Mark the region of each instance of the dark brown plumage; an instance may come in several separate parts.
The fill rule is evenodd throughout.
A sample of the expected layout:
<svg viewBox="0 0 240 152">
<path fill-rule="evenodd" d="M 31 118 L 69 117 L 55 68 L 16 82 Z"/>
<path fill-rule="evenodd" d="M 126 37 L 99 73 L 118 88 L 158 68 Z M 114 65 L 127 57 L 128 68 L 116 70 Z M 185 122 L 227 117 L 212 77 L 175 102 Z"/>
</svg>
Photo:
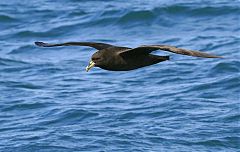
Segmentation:
<svg viewBox="0 0 240 152">
<path fill-rule="evenodd" d="M 93 66 L 99 67 L 106 70 L 117 71 L 125 71 L 132 70 L 143 67 L 158 63 L 164 61 L 169 60 L 169 56 L 161 56 L 150 54 L 152 52 L 157 50 L 161 50 L 184 55 L 200 57 L 207 58 L 221 58 L 221 57 L 198 51 L 188 50 L 166 45 L 143 45 L 139 47 L 133 48 L 123 47 L 111 45 L 110 44 L 90 42 L 71 42 L 55 44 L 52 44 L 40 42 L 35 42 L 36 45 L 44 47 L 67 46 L 87 46 L 92 47 L 98 50 L 98 51 L 93 54 L 91 60 L 89 64 L 86 68 L 86 71 L 89 71 Z"/>
</svg>

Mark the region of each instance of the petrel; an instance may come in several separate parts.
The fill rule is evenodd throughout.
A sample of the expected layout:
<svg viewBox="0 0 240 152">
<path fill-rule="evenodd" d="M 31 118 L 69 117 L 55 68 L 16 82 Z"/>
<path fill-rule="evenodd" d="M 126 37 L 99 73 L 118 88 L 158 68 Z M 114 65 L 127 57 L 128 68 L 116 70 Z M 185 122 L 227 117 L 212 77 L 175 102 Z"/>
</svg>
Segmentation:
<svg viewBox="0 0 240 152">
<path fill-rule="evenodd" d="M 155 64 L 168 60 L 169 60 L 169 56 L 162 56 L 151 54 L 154 51 L 160 50 L 185 55 L 206 58 L 223 58 L 220 56 L 212 55 L 207 53 L 179 48 L 175 47 L 176 46 L 162 45 L 142 45 L 138 47 L 134 48 L 125 47 L 121 46 L 117 46 L 109 44 L 104 43 L 90 42 L 75 42 L 57 43 L 53 44 L 41 42 L 36 42 L 34 43 L 38 46 L 45 47 L 68 46 L 86 46 L 91 47 L 97 49 L 97 50 L 92 56 L 88 66 L 86 68 L 87 73 L 92 67 L 98 67 L 105 70 L 116 71 L 127 71 L 136 69 Z"/>
</svg>

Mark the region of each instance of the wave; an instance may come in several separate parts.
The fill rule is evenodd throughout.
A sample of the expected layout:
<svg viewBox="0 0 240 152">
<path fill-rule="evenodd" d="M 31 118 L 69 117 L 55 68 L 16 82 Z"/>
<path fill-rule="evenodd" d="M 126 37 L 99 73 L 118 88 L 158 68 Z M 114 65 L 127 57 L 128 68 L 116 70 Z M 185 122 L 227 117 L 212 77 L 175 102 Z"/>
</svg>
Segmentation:
<svg viewBox="0 0 240 152">
<path fill-rule="evenodd" d="M 41 123 L 45 125 L 49 125 L 62 123 L 66 125 L 67 124 L 73 124 L 77 121 L 79 121 L 79 122 L 93 117 L 97 117 L 99 114 L 95 112 L 88 111 L 80 109 L 75 109 L 71 108 L 71 109 L 63 111 L 62 111 L 58 109 L 54 109 L 52 114 L 51 115 L 52 118 L 47 119 L 49 120 L 45 120 L 42 122 Z"/>
<path fill-rule="evenodd" d="M 28 45 L 22 46 L 16 49 L 14 49 L 7 54 L 15 54 L 26 53 L 30 53 L 27 51 L 34 49 L 34 45 L 32 44 L 33 45 Z"/>
<path fill-rule="evenodd" d="M 202 145 L 210 147 L 214 147 L 218 146 L 218 147 L 239 148 L 238 144 L 239 142 L 239 138 L 237 137 L 225 137 L 223 138 L 215 139 L 205 140 L 201 141 L 191 142 L 191 144 L 198 145 Z"/>
<path fill-rule="evenodd" d="M 240 62 L 238 61 L 232 61 L 231 63 L 223 62 L 219 63 L 212 68 L 213 71 L 210 73 L 230 73 L 228 74 L 232 73 L 236 73 L 240 72 L 239 68 L 240 64 Z"/>
<path fill-rule="evenodd" d="M 1 23 L 8 22 L 6 23 L 17 21 L 17 19 L 12 17 L 8 15 L 1 15 L 0 13 L 0 21 Z"/>
<path fill-rule="evenodd" d="M 29 63 L 23 61 L 17 60 L 6 58 L 1 58 L 0 56 L 0 65 L 6 66 L 11 65 L 27 64 Z"/>
<path fill-rule="evenodd" d="M 140 21 L 145 20 L 143 21 L 154 19 L 155 16 L 153 12 L 151 11 L 147 11 L 148 10 L 144 11 L 134 11 L 126 13 L 126 14 L 119 18 L 118 22 L 122 23 L 136 21 Z"/>
<path fill-rule="evenodd" d="M 14 88 L 25 89 L 29 89 L 33 90 L 38 89 L 43 89 L 44 87 L 45 86 L 36 85 L 32 83 L 26 82 L 11 81 L 0 81 L 0 84 L 6 86 L 10 88 Z"/>
<path fill-rule="evenodd" d="M 58 30 L 52 31 L 40 32 L 25 30 L 23 31 L 21 31 L 14 34 L 13 37 L 25 38 L 42 37 L 47 37 L 45 38 L 53 36 L 57 36 L 61 33 L 62 33 L 64 32 L 59 32 L 62 30 L 56 31 Z"/>
<path fill-rule="evenodd" d="M 26 110 L 41 109 L 47 107 L 53 103 L 45 103 L 47 102 L 43 103 L 38 102 L 28 103 L 18 103 L 20 102 L 24 102 L 20 100 L 17 101 L 14 101 L 17 103 L 10 105 L 6 106 L 0 110 L 3 110 L 1 111 L 7 112 L 15 110 L 21 110 L 19 111 Z"/>
<path fill-rule="evenodd" d="M 164 23 L 168 26 L 170 25 L 171 21 L 177 19 L 175 18 L 180 16 L 201 17 L 209 17 L 226 15 L 231 14 L 240 14 L 239 7 L 235 6 L 209 7 L 197 7 L 187 6 L 177 5 L 173 5 L 171 6 L 156 7 L 152 9 L 140 10 L 124 10 L 126 11 L 120 10 L 106 10 L 100 14 L 99 13 L 98 17 L 84 23 L 82 24 L 95 25 L 105 25 L 103 26 L 110 25 L 133 24 L 138 22 L 146 24 L 150 22 L 154 22 L 155 21 L 159 22 Z M 74 15 L 76 14 L 72 14 L 70 15 Z"/>
<path fill-rule="evenodd" d="M 207 7 L 203 7 L 175 5 L 156 7 L 151 9 L 139 10 L 128 10 L 130 9 L 122 10 L 116 9 L 105 10 L 93 17 L 91 19 L 90 14 L 84 11 L 78 11 L 67 13 L 64 18 L 73 18 L 74 20 L 73 22 L 66 24 L 61 24 L 65 22 L 63 18 L 58 19 L 60 24 L 51 25 L 47 30 L 43 31 L 39 31 L 27 29 L 12 34 L 12 37 L 16 38 L 27 38 L 38 37 L 45 38 L 61 36 L 67 33 L 72 32 L 77 32 L 77 29 L 81 28 L 84 29 L 94 26 L 98 27 L 105 26 L 126 25 L 140 23 L 145 25 L 150 23 L 155 22 L 161 23 L 161 25 L 169 27 L 169 26 L 174 25 L 175 21 L 178 16 L 189 16 L 193 17 L 198 16 L 204 16 L 208 17 L 232 14 L 239 14 L 240 12 L 238 6 Z M 9 21 L 13 21 L 16 19 L 9 16 L 2 15 L 3 20 Z"/>
<path fill-rule="evenodd" d="M 240 11 L 238 6 L 228 6 L 214 7 L 210 6 L 204 7 L 188 6 L 178 5 L 173 5 L 171 6 L 161 7 L 153 9 L 154 12 L 157 13 L 163 13 L 171 15 L 182 15 L 199 16 L 215 16 L 231 14 L 238 14 Z"/>
<path fill-rule="evenodd" d="M 155 8 L 148 10 L 126 10 L 123 14 L 123 10 L 113 10 L 103 11 L 105 12 L 101 14 L 101 17 L 105 17 L 108 16 L 113 13 L 115 17 L 118 16 L 118 22 L 138 21 L 150 20 L 160 16 L 164 17 L 166 15 L 172 15 L 177 16 L 181 15 L 194 16 L 217 16 L 231 14 L 239 14 L 240 10 L 238 6 L 231 6 L 213 7 L 209 7 L 211 6 L 205 7 L 197 7 L 178 5 L 170 5 L 172 6 L 156 7 Z"/>
</svg>

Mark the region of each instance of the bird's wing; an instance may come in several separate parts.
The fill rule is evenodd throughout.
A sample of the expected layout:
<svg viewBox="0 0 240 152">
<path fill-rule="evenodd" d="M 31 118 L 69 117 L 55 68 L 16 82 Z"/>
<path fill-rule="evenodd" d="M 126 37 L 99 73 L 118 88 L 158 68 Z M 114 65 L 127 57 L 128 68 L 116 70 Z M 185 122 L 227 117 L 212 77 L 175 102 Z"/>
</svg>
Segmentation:
<svg viewBox="0 0 240 152">
<path fill-rule="evenodd" d="M 105 49 L 111 47 L 115 47 L 112 45 L 103 43 L 87 42 L 73 42 L 59 43 L 53 44 L 41 42 L 36 42 L 34 43 L 38 46 L 44 47 L 48 47 L 63 46 L 87 46 L 92 47 L 98 50 L 100 50 Z"/>
<path fill-rule="evenodd" d="M 148 54 L 152 52 L 152 51 L 161 50 L 184 55 L 193 56 L 207 58 L 222 58 L 219 56 L 217 56 L 202 52 L 198 51 L 188 50 L 180 48 L 174 47 L 175 46 L 161 45 L 145 45 L 135 48 L 126 50 L 119 53 L 119 55 L 124 56 L 134 55 L 141 54 Z"/>
</svg>

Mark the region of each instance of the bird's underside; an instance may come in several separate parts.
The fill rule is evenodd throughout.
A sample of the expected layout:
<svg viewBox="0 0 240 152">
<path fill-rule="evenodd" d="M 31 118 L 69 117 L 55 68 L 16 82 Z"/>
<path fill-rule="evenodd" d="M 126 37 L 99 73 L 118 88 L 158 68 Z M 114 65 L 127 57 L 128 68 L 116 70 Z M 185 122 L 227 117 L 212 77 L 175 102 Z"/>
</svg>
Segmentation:
<svg viewBox="0 0 240 152">
<path fill-rule="evenodd" d="M 127 71 L 136 69 L 148 66 L 159 63 L 164 61 L 169 60 L 169 56 L 161 56 L 149 54 L 145 54 L 147 55 L 137 55 L 133 57 L 119 57 L 119 59 L 118 60 L 114 60 L 111 65 L 105 66 L 99 66 L 100 68 L 111 71 Z"/>
<path fill-rule="evenodd" d="M 126 71 L 135 69 L 147 66 L 168 60 L 170 58 L 167 56 L 159 56 L 150 54 L 151 52 L 159 50 L 166 51 L 178 54 L 205 58 L 221 58 L 221 57 L 198 51 L 189 50 L 175 47 L 176 46 L 162 45 L 144 45 L 134 48 L 130 48 L 126 47 L 116 46 L 104 43 L 86 42 L 72 42 L 52 44 L 40 42 L 35 42 L 36 45 L 44 47 L 67 46 L 85 46 L 92 47 L 98 50 L 100 50 L 93 54 L 91 63 L 86 69 L 87 71 L 94 66 L 97 66 L 101 68 L 106 70 L 119 71 Z M 96 60 L 95 61 L 93 60 L 98 58 L 102 58 L 101 63 Z"/>
</svg>

